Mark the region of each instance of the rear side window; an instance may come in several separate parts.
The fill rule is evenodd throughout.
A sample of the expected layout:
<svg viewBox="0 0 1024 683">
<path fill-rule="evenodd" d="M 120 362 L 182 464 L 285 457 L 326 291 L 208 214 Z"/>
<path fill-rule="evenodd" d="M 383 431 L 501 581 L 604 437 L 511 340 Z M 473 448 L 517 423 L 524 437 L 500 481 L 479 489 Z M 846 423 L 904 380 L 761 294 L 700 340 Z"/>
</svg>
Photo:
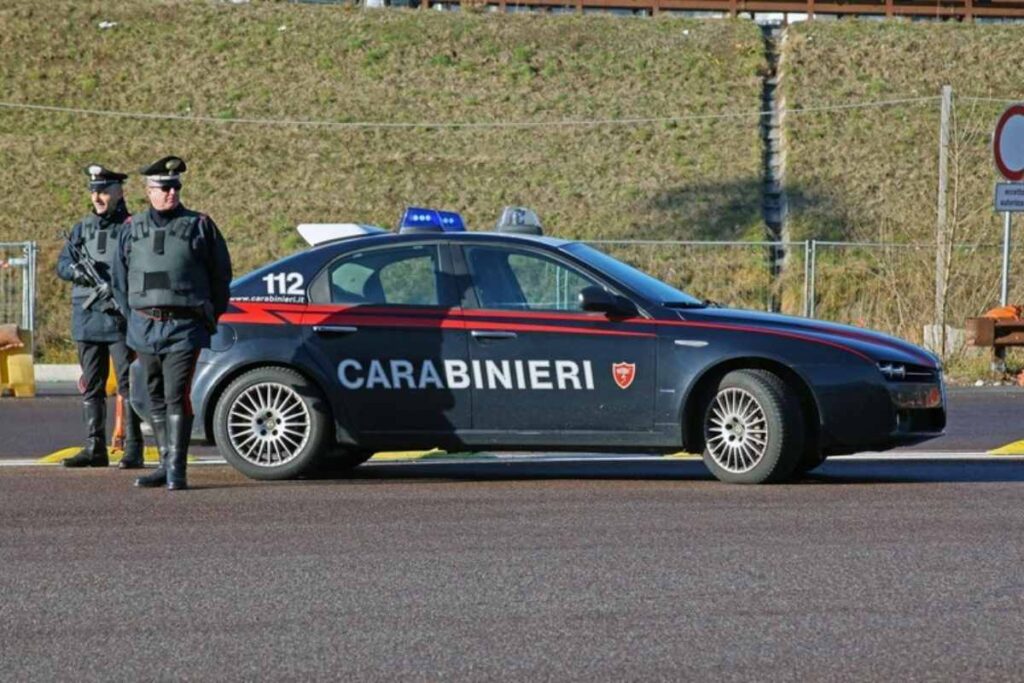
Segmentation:
<svg viewBox="0 0 1024 683">
<path fill-rule="evenodd" d="M 326 274 L 327 282 L 327 295 L 331 303 L 348 304 L 439 306 L 442 300 L 441 285 L 443 281 L 440 270 L 438 248 L 433 245 L 415 245 L 400 247 L 369 250 L 344 256 L 330 265 Z M 323 288 L 319 288 L 319 298 L 324 296 Z"/>
</svg>

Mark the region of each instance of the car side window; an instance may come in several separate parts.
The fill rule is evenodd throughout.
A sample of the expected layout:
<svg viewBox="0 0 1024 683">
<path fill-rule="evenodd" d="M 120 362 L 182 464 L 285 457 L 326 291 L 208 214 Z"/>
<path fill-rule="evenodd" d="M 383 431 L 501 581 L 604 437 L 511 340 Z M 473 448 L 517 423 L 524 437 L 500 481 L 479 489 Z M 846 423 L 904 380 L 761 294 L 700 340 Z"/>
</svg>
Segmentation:
<svg viewBox="0 0 1024 683">
<path fill-rule="evenodd" d="M 582 312 L 578 299 L 579 292 L 584 288 L 598 283 L 574 269 L 546 256 L 533 252 L 490 247 L 469 246 L 464 250 L 478 303 L 481 308 L 512 310 L 549 310 Z"/>
<path fill-rule="evenodd" d="M 440 304 L 439 288 L 440 272 L 437 246 L 423 245 L 371 250 L 347 255 L 332 264 L 327 271 L 331 303 L 363 304 L 422 305 L 435 306 Z"/>
</svg>

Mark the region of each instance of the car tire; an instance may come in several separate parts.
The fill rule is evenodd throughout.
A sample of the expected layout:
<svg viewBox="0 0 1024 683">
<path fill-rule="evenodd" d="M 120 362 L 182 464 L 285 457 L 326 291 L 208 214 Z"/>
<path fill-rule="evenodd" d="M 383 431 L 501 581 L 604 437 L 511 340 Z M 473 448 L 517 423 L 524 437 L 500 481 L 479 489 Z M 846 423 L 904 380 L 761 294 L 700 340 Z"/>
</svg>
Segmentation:
<svg viewBox="0 0 1024 683">
<path fill-rule="evenodd" d="M 298 372 L 284 367 L 262 367 L 244 373 L 231 382 L 219 399 L 215 408 L 213 424 L 217 446 L 227 462 L 250 478 L 263 480 L 275 480 L 295 478 L 312 469 L 329 446 L 331 434 L 330 412 L 318 388 Z"/>
<path fill-rule="evenodd" d="M 724 482 L 747 484 L 777 483 L 790 479 L 804 452 L 805 428 L 799 400 L 790 387 L 775 374 L 765 370 L 746 369 L 729 372 L 721 378 L 705 408 L 702 423 L 705 445 L 703 460 L 715 477 Z"/>
</svg>

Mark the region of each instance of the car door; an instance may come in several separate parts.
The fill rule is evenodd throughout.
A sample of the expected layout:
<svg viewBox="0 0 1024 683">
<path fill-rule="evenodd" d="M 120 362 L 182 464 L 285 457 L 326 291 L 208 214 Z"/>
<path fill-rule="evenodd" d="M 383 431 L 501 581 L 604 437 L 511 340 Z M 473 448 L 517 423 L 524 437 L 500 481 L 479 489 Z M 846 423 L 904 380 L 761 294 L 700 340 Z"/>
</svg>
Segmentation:
<svg viewBox="0 0 1024 683">
<path fill-rule="evenodd" d="M 448 260 L 448 247 L 442 243 L 430 242 L 382 246 L 347 253 L 332 261 L 319 277 L 327 279 L 310 288 L 317 298 L 308 309 L 305 324 L 311 326 L 316 343 L 329 358 L 336 371 L 337 385 L 351 428 L 363 435 L 413 433 L 450 433 L 470 426 L 471 400 L 469 389 L 446 381 L 446 361 L 467 363 L 467 343 L 463 323 L 457 313 Z"/>
<path fill-rule="evenodd" d="M 473 429 L 487 431 L 538 431 L 568 435 L 573 432 L 651 431 L 652 427 L 656 369 L 656 336 L 643 326 L 581 309 L 578 297 L 583 287 L 603 284 L 574 265 L 549 251 L 512 244 L 461 244 L 459 266 L 468 280 L 463 301 L 473 380 Z"/>
</svg>

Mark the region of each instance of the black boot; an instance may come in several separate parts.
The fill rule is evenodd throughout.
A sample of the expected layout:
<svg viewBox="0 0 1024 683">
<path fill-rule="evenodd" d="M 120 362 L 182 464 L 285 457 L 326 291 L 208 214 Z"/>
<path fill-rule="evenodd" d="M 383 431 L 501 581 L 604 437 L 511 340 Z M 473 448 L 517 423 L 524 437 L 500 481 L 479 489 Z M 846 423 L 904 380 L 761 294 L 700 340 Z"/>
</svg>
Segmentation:
<svg viewBox="0 0 1024 683">
<path fill-rule="evenodd" d="M 83 411 L 87 434 L 86 446 L 75 455 L 62 461 L 63 466 L 72 468 L 91 467 L 106 467 L 109 463 L 105 440 L 106 398 L 95 398 L 83 402 Z"/>
<path fill-rule="evenodd" d="M 139 417 L 132 407 L 130 401 L 126 397 L 123 401 L 125 434 L 124 453 L 118 465 L 120 469 L 139 469 L 144 467 L 144 444 Z"/>
<path fill-rule="evenodd" d="M 167 418 L 168 451 L 167 484 L 168 490 L 183 490 L 188 488 L 186 478 L 187 455 L 190 439 L 193 417 L 180 414 L 169 414 Z"/>
<path fill-rule="evenodd" d="M 159 453 L 159 464 L 156 470 L 150 474 L 142 476 L 136 479 L 135 486 L 140 487 L 156 487 L 163 486 L 167 481 L 168 446 L 166 418 L 153 416 L 150 422 Z"/>
</svg>

